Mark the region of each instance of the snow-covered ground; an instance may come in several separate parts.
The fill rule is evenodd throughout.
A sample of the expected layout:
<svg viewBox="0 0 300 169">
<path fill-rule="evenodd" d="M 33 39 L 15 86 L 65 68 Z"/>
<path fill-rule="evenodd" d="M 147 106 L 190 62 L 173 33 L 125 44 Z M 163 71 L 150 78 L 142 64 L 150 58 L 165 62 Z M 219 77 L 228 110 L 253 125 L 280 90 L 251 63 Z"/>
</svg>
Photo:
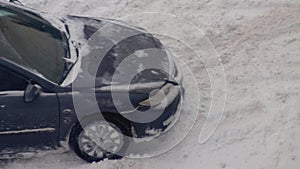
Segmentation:
<svg viewBox="0 0 300 169">
<path fill-rule="evenodd" d="M 300 44 L 300 1 L 294 0 L 233 0 L 229 1 L 217 0 L 158 0 L 154 1 L 148 0 L 141 1 L 135 0 L 114 0 L 108 1 L 96 0 L 23 0 L 24 4 L 33 8 L 58 15 L 69 14 L 114 18 L 118 18 L 138 13 L 149 12 L 155 12 L 176 15 L 199 27 L 212 42 L 220 56 L 226 74 L 227 84 L 227 99 L 223 118 L 214 135 L 205 143 L 199 144 L 198 139 L 211 99 L 210 90 L 206 88 L 210 84 L 203 67 L 195 65 L 195 60 L 189 60 L 189 57 L 181 56 L 190 66 L 199 83 L 201 103 L 199 115 L 194 127 L 184 140 L 172 150 L 156 157 L 144 159 L 125 159 L 118 161 L 106 161 L 96 164 L 87 164 L 79 159 L 72 153 L 54 154 L 23 160 L 14 160 L 10 162 L 1 162 L 0 168 L 9 169 L 65 169 L 69 168 L 76 169 L 123 169 L 127 168 L 140 169 L 180 169 L 184 168 L 199 169 L 220 169 L 224 168 L 235 169 L 297 169 L 300 165 Z M 194 32 L 185 32 L 189 42 L 193 45 L 201 44 L 198 39 L 193 36 Z M 153 22 L 156 18 L 140 21 L 145 24 Z"/>
</svg>

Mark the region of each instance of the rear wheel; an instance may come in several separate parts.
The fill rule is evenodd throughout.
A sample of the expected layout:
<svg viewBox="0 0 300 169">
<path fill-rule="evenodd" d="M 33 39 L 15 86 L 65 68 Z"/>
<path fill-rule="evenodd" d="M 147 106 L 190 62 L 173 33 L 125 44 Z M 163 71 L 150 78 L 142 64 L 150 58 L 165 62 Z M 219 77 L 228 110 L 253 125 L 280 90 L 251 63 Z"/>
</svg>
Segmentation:
<svg viewBox="0 0 300 169">
<path fill-rule="evenodd" d="M 77 124 L 73 129 L 70 136 L 70 144 L 74 151 L 79 157 L 88 162 L 98 162 L 104 159 L 118 159 L 122 158 L 121 154 L 122 154 L 127 150 L 128 143 L 126 135 L 130 134 L 130 125 L 124 120 L 115 116 L 109 116 L 104 119 L 100 119 L 96 116 L 92 116 L 83 120 L 82 120 L 81 124 Z"/>
</svg>

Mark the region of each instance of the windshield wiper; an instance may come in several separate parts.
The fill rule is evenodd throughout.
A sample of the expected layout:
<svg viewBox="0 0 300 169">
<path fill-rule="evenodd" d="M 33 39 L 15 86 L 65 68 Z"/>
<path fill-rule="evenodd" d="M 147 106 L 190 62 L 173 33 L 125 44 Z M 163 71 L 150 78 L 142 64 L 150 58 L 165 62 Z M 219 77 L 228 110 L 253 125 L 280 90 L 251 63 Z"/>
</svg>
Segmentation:
<svg viewBox="0 0 300 169">
<path fill-rule="evenodd" d="M 9 0 L 10 3 L 18 4 L 22 6 L 25 6 L 22 4 L 23 3 L 18 0 Z"/>
</svg>

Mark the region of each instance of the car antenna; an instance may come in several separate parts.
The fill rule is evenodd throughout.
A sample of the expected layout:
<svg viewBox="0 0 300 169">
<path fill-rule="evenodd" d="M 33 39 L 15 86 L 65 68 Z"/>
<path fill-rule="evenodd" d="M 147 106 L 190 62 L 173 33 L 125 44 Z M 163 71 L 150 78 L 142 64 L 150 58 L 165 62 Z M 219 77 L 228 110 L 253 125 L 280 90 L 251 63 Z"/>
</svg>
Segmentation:
<svg viewBox="0 0 300 169">
<path fill-rule="evenodd" d="M 16 4 L 18 3 L 20 5 L 25 6 L 18 0 L 9 0 L 9 2 Z"/>
</svg>

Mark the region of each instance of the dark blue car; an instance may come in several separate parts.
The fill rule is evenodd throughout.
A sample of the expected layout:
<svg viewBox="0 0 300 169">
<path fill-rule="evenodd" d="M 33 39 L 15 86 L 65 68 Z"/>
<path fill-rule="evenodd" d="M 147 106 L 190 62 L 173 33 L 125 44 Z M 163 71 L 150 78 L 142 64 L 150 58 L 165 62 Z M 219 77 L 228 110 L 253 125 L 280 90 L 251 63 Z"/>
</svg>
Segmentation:
<svg viewBox="0 0 300 169">
<path fill-rule="evenodd" d="M 63 18 L 57 18 L 12 4 L 0 3 L 0 158 L 10 158 L 23 157 L 21 153 L 34 153 L 38 150 L 54 150 L 60 147 L 69 147 L 80 157 L 89 162 L 99 161 L 106 158 L 110 159 L 119 158 L 128 146 L 127 138 L 141 138 L 150 137 L 165 132 L 176 120 L 182 94 L 181 89 L 181 75 L 172 57 L 159 40 L 141 28 L 132 27 L 124 23 L 106 19 L 99 19 L 76 16 L 67 16 Z M 154 129 L 157 133 L 147 132 Z"/>
</svg>

